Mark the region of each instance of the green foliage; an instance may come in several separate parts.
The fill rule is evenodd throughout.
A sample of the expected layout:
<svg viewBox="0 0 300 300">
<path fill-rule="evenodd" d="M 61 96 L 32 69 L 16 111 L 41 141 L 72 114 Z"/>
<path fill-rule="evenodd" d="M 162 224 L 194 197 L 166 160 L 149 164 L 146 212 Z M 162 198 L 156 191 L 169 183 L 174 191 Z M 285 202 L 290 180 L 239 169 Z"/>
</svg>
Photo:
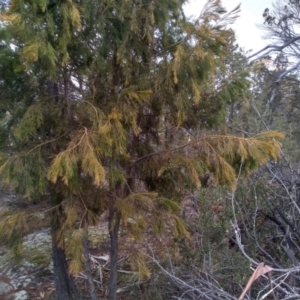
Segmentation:
<svg viewBox="0 0 300 300">
<path fill-rule="evenodd" d="M 35 198 L 39 195 L 44 193 L 48 185 L 45 171 L 45 165 L 40 153 L 39 149 L 33 149 L 30 152 L 13 156 L 9 156 L 4 154 L 0 155 L 0 159 L 2 163 L 0 169 L 2 177 L 2 182 L 7 185 L 10 185 L 13 189 L 29 198 L 30 199 Z"/>
<path fill-rule="evenodd" d="M 45 1 L 37 2 L 32 2 L 25 4 L 18 1 L 11 1 L 10 8 L 7 12 L 2 15 L 3 20 L 12 24 L 13 34 L 22 42 L 23 46 L 22 60 L 24 61 L 27 70 L 30 70 L 31 63 L 40 62 L 43 69 L 52 79 L 56 77 L 56 70 L 57 64 L 65 65 L 69 59 L 68 48 L 72 40 L 72 31 L 76 31 L 81 29 L 80 13 L 77 5 L 73 1 L 69 1 L 60 3 L 55 3 L 54 7 L 51 5 L 46 5 Z"/>
<path fill-rule="evenodd" d="M 27 225 L 25 221 L 24 223 L 24 217 L 22 213 L 20 212 L 14 213 L 7 211 L 5 211 L 1 213 L 0 233 L 2 238 L 2 242 L 8 243 L 10 240 L 13 244 L 17 240 L 16 235 L 16 233 L 19 238 L 23 235 L 22 231 L 25 230 L 26 232 Z"/>
<path fill-rule="evenodd" d="M 14 134 L 17 139 L 21 141 L 27 141 L 31 139 L 31 137 L 36 135 L 38 130 L 43 123 L 43 110 L 41 106 L 43 104 L 39 103 L 35 104 L 37 105 L 31 105 L 26 112 L 23 117 L 20 123 L 16 128 Z"/>
<path fill-rule="evenodd" d="M 27 211 L 22 210 L 16 207 L 15 208 L 9 207 L 11 208 L 7 208 L 0 213 L 0 233 L 1 241 L 0 245 L 10 249 L 9 256 L 17 262 L 18 262 L 25 257 L 28 258 L 28 249 L 24 249 L 23 242 L 25 237 L 29 234 L 40 229 L 49 224 L 49 220 L 46 215 L 40 216 L 40 211 L 27 210 Z M 31 255 L 30 259 L 34 260 L 36 259 L 40 261 L 46 259 L 37 251 Z M 49 257 L 48 259 L 47 259 L 49 264 Z"/>
</svg>

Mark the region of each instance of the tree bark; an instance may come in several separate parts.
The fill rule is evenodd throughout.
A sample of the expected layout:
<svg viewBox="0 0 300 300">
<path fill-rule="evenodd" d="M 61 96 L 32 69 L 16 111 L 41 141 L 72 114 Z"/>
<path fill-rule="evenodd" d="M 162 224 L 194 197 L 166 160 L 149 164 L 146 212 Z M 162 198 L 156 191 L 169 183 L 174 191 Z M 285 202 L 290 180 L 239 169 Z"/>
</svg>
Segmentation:
<svg viewBox="0 0 300 300">
<path fill-rule="evenodd" d="M 118 253 L 118 235 L 121 217 L 119 213 L 116 212 L 114 208 L 111 208 L 109 212 L 108 224 L 109 228 L 110 242 L 110 256 L 111 264 L 110 271 L 109 286 L 109 290 L 108 299 L 111 300 L 117 300 L 117 275 Z"/>
<path fill-rule="evenodd" d="M 54 276 L 56 295 L 56 300 L 76 300 L 80 299 L 76 286 L 72 277 L 68 272 L 68 267 L 65 255 L 64 250 L 58 247 L 52 239 L 52 256 L 54 268 Z"/>
<path fill-rule="evenodd" d="M 52 257 L 54 269 L 54 278 L 56 294 L 56 300 L 79 300 L 80 297 L 75 284 L 73 278 L 68 271 L 68 266 L 64 250 L 57 246 L 57 242 L 55 237 L 57 232 L 61 225 L 61 218 L 64 218 L 60 207 L 53 212 L 51 224 L 52 250 Z M 60 204 L 62 201 L 62 196 L 57 193 L 54 188 L 50 188 L 51 200 L 51 204 L 54 206 Z"/>
</svg>

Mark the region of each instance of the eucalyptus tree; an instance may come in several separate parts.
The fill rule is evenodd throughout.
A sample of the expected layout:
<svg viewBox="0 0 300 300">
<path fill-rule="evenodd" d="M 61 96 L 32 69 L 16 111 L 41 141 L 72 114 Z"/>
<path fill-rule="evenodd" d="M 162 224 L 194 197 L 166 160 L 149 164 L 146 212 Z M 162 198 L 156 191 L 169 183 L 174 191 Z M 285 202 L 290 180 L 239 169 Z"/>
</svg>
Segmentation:
<svg viewBox="0 0 300 300">
<path fill-rule="evenodd" d="M 272 8 L 266 8 L 263 13 L 264 22 L 261 27 L 265 32 L 265 38 L 271 41 L 266 47 L 251 55 L 250 57 L 253 61 L 264 58 L 269 59 L 276 60 L 276 65 L 280 64 L 283 68 L 282 72 L 274 79 L 272 91 L 269 102 L 272 102 L 275 96 L 281 81 L 288 78 L 294 77 L 295 84 L 297 84 L 300 64 L 299 55 L 299 42 L 300 38 L 299 31 L 300 9 L 299 1 L 287 0 L 282 1 L 274 1 Z"/>
<path fill-rule="evenodd" d="M 186 18 L 182 8 L 184 0 L 74 1 L 19 1 L 11 0 L 9 8 L 2 16 L 14 45 L 15 60 L 20 66 L 20 74 L 13 69 L 17 78 L 22 75 L 31 77 L 35 84 L 28 83 L 28 89 L 35 91 L 28 97 L 19 92 L 20 100 L 13 107 L 13 112 L 23 106 L 22 112 L 15 117 L 13 113 L 5 137 L 8 142 L 1 145 L 0 173 L 4 182 L 30 199 L 50 204 L 54 263 L 56 291 L 58 299 L 70 299 L 78 297 L 74 284 L 66 272 L 76 274 L 81 270 L 83 245 L 87 238 L 89 226 L 98 222 L 100 214 L 106 212 L 110 239 L 110 268 L 109 299 L 117 299 L 118 236 L 121 227 L 131 232 L 135 239 L 143 239 L 147 226 L 152 226 L 152 233 L 161 234 L 172 224 L 174 236 L 188 234 L 183 222 L 178 216 L 182 196 L 187 182 L 195 186 L 201 186 L 200 177 L 209 172 L 215 173 L 215 184 L 233 186 L 241 164 L 245 173 L 268 161 L 279 157 L 281 133 L 265 132 L 249 139 L 228 135 L 189 135 L 202 123 L 207 129 L 223 121 L 226 115 L 226 107 L 233 99 L 229 95 L 242 96 L 248 85 L 247 76 L 235 76 L 234 80 L 227 70 L 226 59 L 230 58 L 234 33 L 226 26 L 235 19 L 238 8 L 228 14 L 217 0 L 208 2 L 198 19 L 193 21 Z M 18 211 L 18 218 L 13 214 L 2 218 L 0 234 L 8 239 L 26 220 L 26 214 Z M 9 96 L 3 110 L 5 116 L 14 98 Z M 144 264 L 139 258 L 137 265 L 144 274 L 148 274 Z M 71 258 L 68 270 L 64 254 Z M 7 83 L 0 81 L 1 89 L 5 90 Z"/>
</svg>

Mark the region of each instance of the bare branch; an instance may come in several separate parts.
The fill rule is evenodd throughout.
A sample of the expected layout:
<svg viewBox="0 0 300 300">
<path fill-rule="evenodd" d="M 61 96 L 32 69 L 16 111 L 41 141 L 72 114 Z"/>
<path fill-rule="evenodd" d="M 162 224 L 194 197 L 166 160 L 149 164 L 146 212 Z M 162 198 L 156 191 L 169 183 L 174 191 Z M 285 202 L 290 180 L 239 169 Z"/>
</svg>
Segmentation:
<svg viewBox="0 0 300 300">
<path fill-rule="evenodd" d="M 267 56 L 269 54 L 273 52 L 279 52 L 281 51 L 292 44 L 296 41 L 300 40 L 300 36 L 295 36 L 281 46 L 275 45 L 269 45 L 258 51 L 248 57 L 250 59 L 256 56 L 261 53 L 262 53 L 264 54 L 262 54 L 254 59 L 249 63 L 252 63 Z M 269 50 L 267 52 L 263 53 L 265 50 Z"/>
</svg>

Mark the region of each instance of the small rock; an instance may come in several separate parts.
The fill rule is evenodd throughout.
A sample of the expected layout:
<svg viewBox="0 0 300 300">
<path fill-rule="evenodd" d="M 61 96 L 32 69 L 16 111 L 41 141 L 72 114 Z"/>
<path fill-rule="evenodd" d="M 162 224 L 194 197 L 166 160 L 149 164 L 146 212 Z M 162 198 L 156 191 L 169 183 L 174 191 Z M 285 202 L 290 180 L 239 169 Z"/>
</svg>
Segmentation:
<svg viewBox="0 0 300 300">
<path fill-rule="evenodd" d="M 15 279 L 11 280 L 12 285 L 16 288 L 23 288 L 27 287 L 32 280 L 33 279 L 28 276 L 28 275 L 25 275 L 21 276 Z"/>
<path fill-rule="evenodd" d="M 21 290 L 23 291 L 20 291 L 14 294 L 14 300 L 27 300 L 29 299 L 29 295 L 28 294 L 25 290 Z"/>
<path fill-rule="evenodd" d="M 13 290 L 13 287 L 10 285 L 3 282 L 0 282 L 0 296 L 5 294 Z"/>
</svg>

